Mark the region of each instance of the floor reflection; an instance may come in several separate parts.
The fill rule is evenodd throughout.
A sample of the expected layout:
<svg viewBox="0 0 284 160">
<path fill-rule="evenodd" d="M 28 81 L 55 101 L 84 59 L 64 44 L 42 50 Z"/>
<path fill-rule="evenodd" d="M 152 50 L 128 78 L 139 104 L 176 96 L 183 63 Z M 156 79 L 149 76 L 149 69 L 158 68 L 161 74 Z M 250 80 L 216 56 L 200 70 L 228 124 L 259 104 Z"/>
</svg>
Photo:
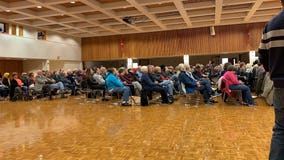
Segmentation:
<svg viewBox="0 0 284 160">
<path fill-rule="evenodd" d="M 88 100 L 81 97 L 64 99 L 58 99 L 51 101 L 36 100 L 31 102 L 2 102 L 0 108 L 0 159 L 52 159 L 139 159 L 204 159 L 208 160 L 249 159 L 267 159 L 268 154 L 274 115 L 272 108 L 267 106 L 260 100 L 256 100 L 260 106 L 256 108 L 252 108 L 240 106 L 230 106 L 220 103 L 212 107 L 205 106 L 195 107 L 187 107 L 177 102 L 173 105 L 167 106 L 162 106 L 154 105 L 150 107 L 138 107 L 124 108 L 110 104 L 112 102 L 100 102 L 96 100 Z"/>
</svg>

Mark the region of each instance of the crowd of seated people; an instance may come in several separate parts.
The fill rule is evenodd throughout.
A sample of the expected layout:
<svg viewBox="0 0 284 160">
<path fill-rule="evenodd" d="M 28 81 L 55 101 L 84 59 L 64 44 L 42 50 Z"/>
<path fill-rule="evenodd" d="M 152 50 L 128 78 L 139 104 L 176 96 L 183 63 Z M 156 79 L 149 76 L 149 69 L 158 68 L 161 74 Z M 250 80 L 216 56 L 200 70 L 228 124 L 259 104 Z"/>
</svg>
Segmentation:
<svg viewBox="0 0 284 160">
<path fill-rule="evenodd" d="M 209 98 L 216 92 L 213 91 L 210 83 L 209 80 L 204 80 L 206 79 L 201 78 L 198 80 L 194 78 L 193 73 L 195 72 L 191 72 L 190 66 L 187 66 L 183 64 L 179 64 L 179 68 L 180 72 L 178 76 L 179 81 L 184 85 L 186 92 L 186 94 L 194 93 L 196 90 L 200 92 L 203 95 L 205 104 L 211 105 L 215 103 L 215 101 Z"/>
<path fill-rule="evenodd" d="M 86 71 L 86 77 L 87 87 L 91 88 L 89 89 L 98 90 L 102 90 L 103 94 L 102 93 L 103 98 L 102 99 L 103 101 L 107 100 L 105 96 L 106 96 L 106 90 L 107 92 L 106 84 L 105 80 L 101 74 L 101 72 L 99 68 L 94 67 L 92 68 L 88 68 Z M 92 96 L 92 95 L 90 92 L 87 96 L 89 97 L 87 98 L 91 98 Z M 93 96 L 96 97 L 96 95 Z"/>
<path fill-rule="evenodd" d="M 176 67 L 163 65 L 159 66 L 150 65 L 146 66 L 140 66 L 136 69 L 128 69 L 124 67 L 117 68 L 91 67 L 81 70 L 76 69 L 67 71 L 61 70 L 52 72 L 40 70 L 35 73 L 22 73 L 20 77 L 17 73 L 4 73 L 0 80 L 0 91 L 1 99 L 4 100 L 10 99 L 12 101 L 18 100 L 14 93 L 28 95 L 39 94 L 43 96 L 53 94 L 59 94 L 64 99 L 66 93 L 73 95 L 85 93 L 86 89 L 94 90 L 102 92 L 102 100 L 108 100 L 107 95 L 111 95 L 115 93 L 121 96 L 122 101 L 121 106 L 127 106 L 131 105 L 129 101 L 130 96 L 142 96 L 142 92 L 147 92 L 151 100 L 151 94 L 159 93 L 161 96 L 161 104 L 169 104 L 174 103 L 174 94 L 190 94 L 198 91 L 203 95 L 205 104 L 212 105 L 217 102 L 212 99 L 221 93 L 213 89 L 212 85 L 218 84 L 218 80 L 222 77 L 229 84 L 228 89 L 233 90 L 242 90 L 243 94 L 243 103 L 251 106 L 255 104 L 250 93 L 255 90 L 257 95 L 261 94 L 261 87 L 265 72 L 261 64 L 256 62 L 251 66 L 242 62 L 240 62 L 233 66 L 230 62 L 223 65 L 217 65 L 213 62 L 209 62 L 207 65 L 197 64 L 193 66 L 180 64 Z M 97 97 L 87 94 L 88 98 Z M 185 93 L 182 88 L 182 84 L 185 89 Z"/>
</svg>

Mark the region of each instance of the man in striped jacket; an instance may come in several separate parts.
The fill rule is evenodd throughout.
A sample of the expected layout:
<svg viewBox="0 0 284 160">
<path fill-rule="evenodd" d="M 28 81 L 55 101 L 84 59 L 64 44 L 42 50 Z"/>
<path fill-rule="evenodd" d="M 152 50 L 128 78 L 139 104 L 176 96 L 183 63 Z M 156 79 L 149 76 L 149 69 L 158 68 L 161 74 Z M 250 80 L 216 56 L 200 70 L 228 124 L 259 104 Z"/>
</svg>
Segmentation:
<svg viewBox="0 0 284 160">
<path fill-rule="evenodd" d="M 273 133 L 271 142 L 269 158 L 271 160 L 284 160 L 284 61 L 283 63 L 284 55 L 284 8 L 282 11 L 269 22 L 265 27 L 259 49 L 259 60 L 263 65 L 266 71 L 270 73 L 270 77 L 274 84 L 274 88 L 275 88 L 273 104 L 274 104 L 275 116 L 275 125 L 273 129 Z M 282 7 L 284 7 L 284 0 L 281 0 Z"/>
</svg>

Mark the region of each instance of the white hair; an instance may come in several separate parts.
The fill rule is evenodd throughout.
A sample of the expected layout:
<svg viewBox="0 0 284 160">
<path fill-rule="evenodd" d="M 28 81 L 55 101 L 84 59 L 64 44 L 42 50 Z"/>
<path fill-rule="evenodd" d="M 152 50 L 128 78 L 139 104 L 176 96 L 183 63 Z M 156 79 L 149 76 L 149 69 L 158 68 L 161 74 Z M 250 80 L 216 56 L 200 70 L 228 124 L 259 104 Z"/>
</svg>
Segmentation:
<svg viewBox="0 0 284 160">
<path fill-rule="evenodd" d="M 185 65 L 182 63 L 181 62 L 178 66 L 179 70 L 184 71 L 185 71 Z"/>
<path fill-rule="evenodd" d="M 141 72 L 146 73 L 144 72 L 148 72 L 148 67 L 146 66 L 142 66 L 141 68 Z"/>
</svg>

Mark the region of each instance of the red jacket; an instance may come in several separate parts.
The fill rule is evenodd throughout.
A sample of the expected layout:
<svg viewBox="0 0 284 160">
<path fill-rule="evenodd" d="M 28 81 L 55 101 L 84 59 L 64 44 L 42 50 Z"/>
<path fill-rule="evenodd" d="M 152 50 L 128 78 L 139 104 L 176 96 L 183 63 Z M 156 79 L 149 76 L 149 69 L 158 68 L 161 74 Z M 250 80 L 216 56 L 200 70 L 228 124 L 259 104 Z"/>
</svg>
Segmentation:
<svg viewBox="0 0 284 160">
<path fill-rule="evenodd" d="M 238 80 L 237 76 L 232 72 L 231 71 L 227 71 L 224 75 L 224 76 L 222 77 L 226 79 L 229 86 L 232 85 L 239 85 L 240 83 Z"/>
<path fill-rule="evenodd" d="M 227 71 L 224 75 L 221 81 L 221 85 L 222 83 L 225 84 L 220 86 L 222 86 L 221 90 L 225 92 L 230 95 L 231 95 L 231 90 L 228 88 L 232 85 L 238 85 L 241 83 L 238 80 L 237 76 L 232 72 L 231 71 Z"/>
</svg>

